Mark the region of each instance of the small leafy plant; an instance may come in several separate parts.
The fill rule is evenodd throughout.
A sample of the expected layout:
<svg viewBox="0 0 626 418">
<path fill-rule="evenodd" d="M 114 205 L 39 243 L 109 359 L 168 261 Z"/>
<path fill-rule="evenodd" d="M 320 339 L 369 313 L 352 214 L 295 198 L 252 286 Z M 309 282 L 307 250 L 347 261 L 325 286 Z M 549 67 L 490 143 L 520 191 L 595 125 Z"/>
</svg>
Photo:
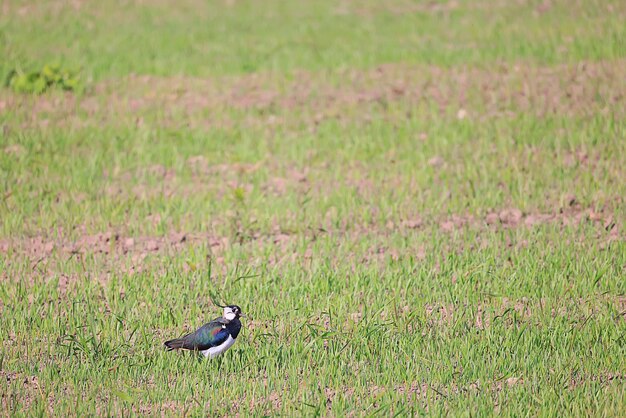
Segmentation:
<svg viewBox="0 0 626 418">
<path fill-rule="evenodd" d="M 6 86 L 19 93 L 41 94 L 49 89 L 54 88 L 59 88 L 69 91 L 76 91 L 80 86 L 80 79 L 78 71 L 71 70 L 63 67 L 59 64 L 45 64 L 41 70 L 26 73 L 19 69 L 15 69 L 9 72 L 5 82 Z"/>
</svg>

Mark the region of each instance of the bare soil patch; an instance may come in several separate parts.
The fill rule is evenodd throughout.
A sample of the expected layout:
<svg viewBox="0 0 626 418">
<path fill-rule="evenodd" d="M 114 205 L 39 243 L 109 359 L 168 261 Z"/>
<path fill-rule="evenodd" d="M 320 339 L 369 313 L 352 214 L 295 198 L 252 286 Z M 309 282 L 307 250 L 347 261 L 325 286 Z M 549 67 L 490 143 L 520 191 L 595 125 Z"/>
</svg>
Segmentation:
<svg viewBox="0 0 626 418">
<path fill-rule="evenodd" d="M 175 108 L 183 108 L 187 111 L 204 108 L 275 109 L 299 110 L 316 115 L 331 115 L 339 109 L 367 104 L 389 105 L 399 101 L 415 105 L 437 105 L 442 112 L 449 108 L 455 117 L 471 117 L 475 107 L 478 115 L 496 115 L 508 112 L 531 111 L 541 116 L 550 113 L 565 115 L 585 114 L 608 106 L 617 108 L 626 98 L 626 85 L 622 81 L 626 76 L 626 60 L 607 62 L 592 62 L 551 67 L 535 67 L 523 65 L 503 65 L 488 69 L 448 69 L 390 64 L 369 70 L 348 70 L 335 74 L 297 72 L 289 82 L 272 74 L 258 74 L 215 80 L 180 78 L 176 79 L 147 77 L 131 78 L 125 81 L 125 90 L 136 97 L 132 102 L 134 108 L 149 107 L 164 97 Z"/>
<path fill-rule="evenodd" d="M 174 231 L 162 236 L 132 236 L 120 229 L 93 234 L 87 233 L 83 226 L 79 231 L 78 238 L 72 239 L 58 231 L 50 234 L 45 233 L 32 237 L 18 237 L 0 240 L 0 253 L 16 259 L 27 256 L 33 270 L 46 270 L 49 275 L 54 268 L 54 263 L 48 264 L 50 260 L 60 257 L 67 259 L 91 255 L 115 261 L 123 257 L 129 257 L 134 265 L 130 272 L 140 271 L 143 260 L 150 254 L 176 253 L 190 247 L 202 245 L 208 248 L 218 261 L 226 250 L 234 245 L 251 245 L 273 249 L 265 262 L 274 265 L 290 262 L 308 262 L 315 256 L 309 247 L 304 253 L 296 244 L 303 239 L 312 243 L 321 235 L 343 237 L 350 242 L 358 242 L 367 237 L 400 234 L 407 235 L 436 230 L 445 234 L 468 229 L 479 231 L 519 228 L 532 228 L 552 223 L 560 228 L 572 228 L 585 223 L 595 228 L 599 232 L 597 238 L 603 246 L 617 240 L 623 240 L 622 226 L 609 208 L 604 210 L 583 208 L 578 206 L 549 213 L 523 213 L 517 208 L 505 208 L 482 216 L 469 214 L 456 214 L 423 219 L 419 217 L 413 217 L 397 224 L 390 222 L 384 225 L 343 222 L 338 228 L 328 225 L 307 228 L 297 231 L 284 230 L 278 225 L 270 231 L 260 231 L 251 226 L 240 225 L 233 235 L 218 235 L 207 232 L 186 232 Z M 392 246 L 374 245 L 352 261 L 367 264 L 385 262 L 390 259 L 395 261 L 407 256 L 423 259 L 427 253 L 423 245 L 413 249 L 398 250 Z M 59 282 L 61 293 L 65 293 L 68 284 L 74 281 L 72 277 L 62 275 Z"/>
<path fill-rule="evenodd" d="M 287 77 L 269 73 L 215 78 L 133 76 L 120 80 L 112 80 L 94 85 L 91 93 L 82 98 L 69 94 L 53 93 L 34 98 L 2 91 L 0 113 L 10 109 L 23 116 L 22 127 L 64 126 L 68 124 L 80 126 L 96 122 L 143 124 L 148 117 L 162 126 L 178 126 L 182 123 L 197 128 L 226 128 L 234 125 L 234 116 L 239 124 L 261 125 L 268 129 L 281 125 L 295 126 L 304 122 L 313 127 L 323 121 L 329 119 L 351 122 L 367 119 L 374 114 L 391 116 L 388 111 L 399 106 L 418 111 L 423 118 L 432 113 L 458 119 L 481 119 L 527 113 L 540 117 L 549 115 L 580 116 L 602 113 L 624 114 L 626 95 L 626 59 L 608 62 L 586 62 L 548 67 L 502 64 L 487 68 L 446 68 L 390 64 L 367 70 L 348 70 L 314 73 L 299 71 Z"/>
</svg>

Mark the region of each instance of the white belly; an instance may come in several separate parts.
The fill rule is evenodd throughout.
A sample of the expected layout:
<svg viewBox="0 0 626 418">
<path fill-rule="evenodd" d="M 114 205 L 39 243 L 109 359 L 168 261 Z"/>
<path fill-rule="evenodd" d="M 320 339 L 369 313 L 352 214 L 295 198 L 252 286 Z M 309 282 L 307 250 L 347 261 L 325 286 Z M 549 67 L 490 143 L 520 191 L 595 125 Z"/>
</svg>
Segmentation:
<svg viewBox="0 0 626 418">
<path fill-rule="evenodd" d="M 208 357 L 212 358 L 217 356 L 223 353 L 227 350 L 234 344 L 236 340 L 229 336 L 225 342 L 218 346 L 212 347 L 206 350 L 201 351 L 201 353 L 206 357 Z"/>
</svg>

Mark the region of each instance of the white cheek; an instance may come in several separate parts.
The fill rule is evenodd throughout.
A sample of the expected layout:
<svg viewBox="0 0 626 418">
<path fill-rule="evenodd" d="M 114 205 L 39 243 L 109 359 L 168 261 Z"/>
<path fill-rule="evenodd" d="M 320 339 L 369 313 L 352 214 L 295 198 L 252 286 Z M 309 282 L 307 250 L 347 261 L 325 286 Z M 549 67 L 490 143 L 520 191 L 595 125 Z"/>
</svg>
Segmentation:
<svg viewBox="0 0 626 418">
<path fill-rule="evenodd" d="M 231 312 L 229 312 L 225 314 L 225 318 L 229 320 L 231 320 L 235 319 L 235 314 Z"/>
</svg>

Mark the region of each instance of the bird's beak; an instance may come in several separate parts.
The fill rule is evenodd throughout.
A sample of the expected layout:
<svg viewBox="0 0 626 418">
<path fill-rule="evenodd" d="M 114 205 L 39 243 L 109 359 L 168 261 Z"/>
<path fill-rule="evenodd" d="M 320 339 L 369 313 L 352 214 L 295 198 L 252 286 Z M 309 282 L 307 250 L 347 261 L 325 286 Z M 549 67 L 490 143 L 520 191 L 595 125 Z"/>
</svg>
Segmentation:
<svg viewBox="0 0 626 418">
<path fill-rule="evenodd" d="M 244 318 L 248 316 L 242 313 L 240 313 L 239 316 Z"/>
</svg>

